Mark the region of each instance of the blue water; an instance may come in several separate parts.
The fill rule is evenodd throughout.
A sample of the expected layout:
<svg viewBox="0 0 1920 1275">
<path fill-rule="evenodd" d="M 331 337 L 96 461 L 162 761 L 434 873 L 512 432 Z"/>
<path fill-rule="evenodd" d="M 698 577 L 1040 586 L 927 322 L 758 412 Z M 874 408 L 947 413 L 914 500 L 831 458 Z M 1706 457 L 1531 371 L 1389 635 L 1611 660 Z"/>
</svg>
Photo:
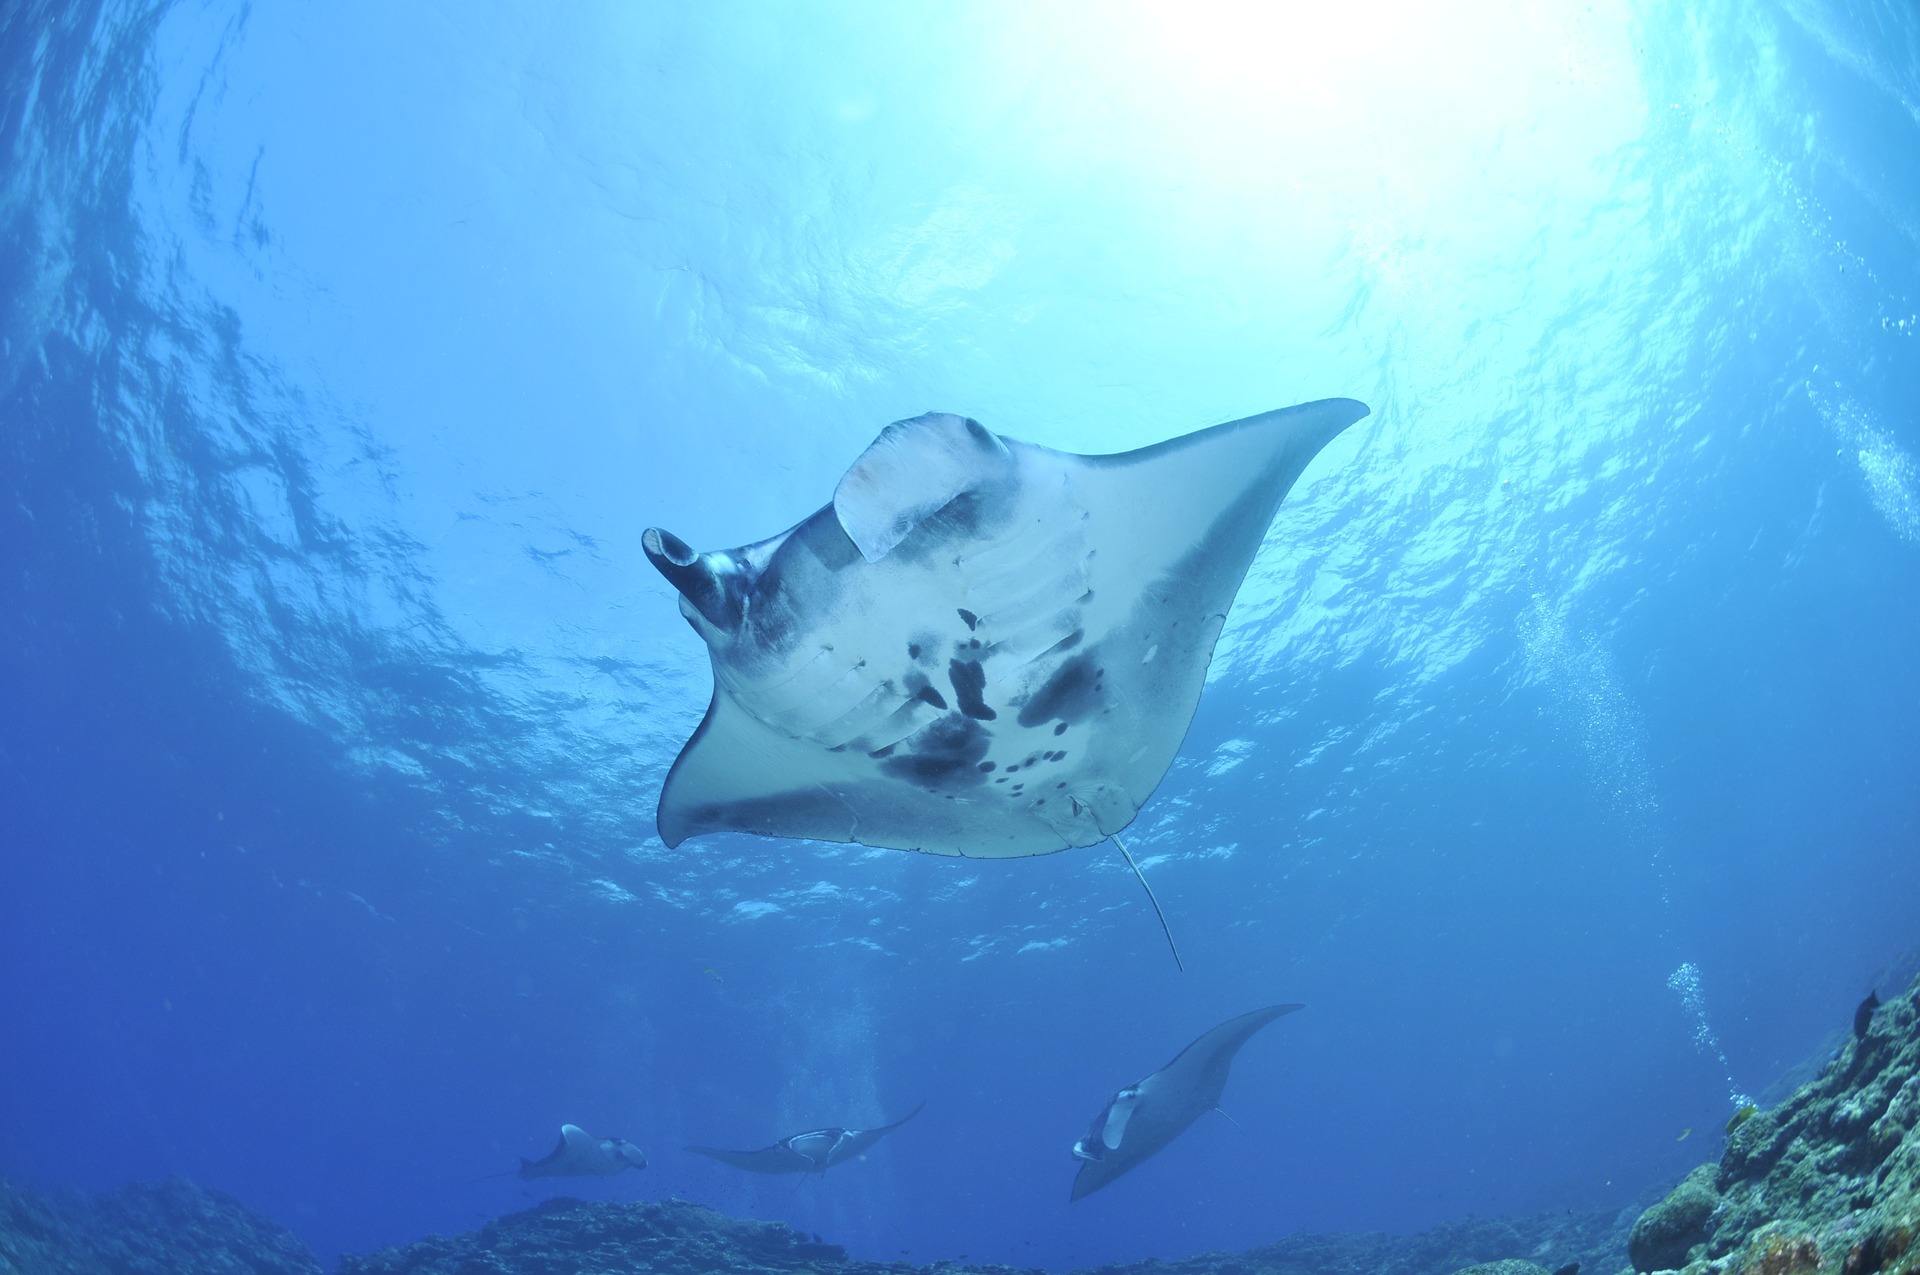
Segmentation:
<svg viewBox="0 0 1920 1275">
<path fill-rule="evenodd" d="M 820 1231 L 863 1254 L 1076 1264 L 1255 1244 L 1301 1228 L 1408 1228 L 1465 1214 L 1624 1204 L 1709 1156 L 1732 1105 L 1780 1084 L 1920 942 L 1920 16 L 1906 0 L 1176 9 L 1168 6 L 248 6 L 46 2 L 9 5 L 0 28 L 0 1174 L 86 1188 L 181 1172 L 284 1220 L 326 1256 L 477 1224 L 546 1191 L 476 1177 L 545 1151 L 562 1120 L 640 1143 L 647 1172 L 565 1189 L 597 1198 L 679 1196 Z M 1188 957 L 1177 973 L 1127 868 L 1110 850 L 978 863 L 723 834 L 665 851 L 652 826 L 661 779 L 708 700 L 706 655 L 639 547 L 656 523 L 707 549 L 758 539 L 813 511 L 880 426 L 934 407 L 1064 450 L 1120 451 L 1229 418 L 1334 394 L 1372 405 L 1288 497 L 1232 614 L 1191 734 L 1131 836 Z M 1227 1108 L 1111 1189 L 1069 1208 L 1070 1145 L 1109 1096 L 1230 1013 L 1304 1000 L 1240 1055 Z M 892 1119 L 925 1098 L 922 1117 L 824 1180 L 753 1179 L 677 1150 Z"/>
</svg>

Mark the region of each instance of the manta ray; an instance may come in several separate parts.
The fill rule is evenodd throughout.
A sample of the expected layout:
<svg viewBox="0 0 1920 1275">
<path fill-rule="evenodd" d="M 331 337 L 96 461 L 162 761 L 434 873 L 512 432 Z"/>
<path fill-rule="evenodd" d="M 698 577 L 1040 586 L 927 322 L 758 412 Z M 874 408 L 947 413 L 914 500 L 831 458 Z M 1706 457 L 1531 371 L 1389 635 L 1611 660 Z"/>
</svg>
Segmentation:
<svg viewBox="0 0 1920 1275">
<path fill-rule="evenodd" d="M 682 613 L 710 650 L 715 690 L 704 718 L 670 769 L 658 805 L 658 830 L 667 846 L 723 830 L 973 857 L 1031 856 L 1097 844 L 1124 830 L 1166 773 L 1189 726 L 1228 610 L 1284 496 L 1317 452 L 1370 409 L 1351 399 L 1327 399 L 1237 420 L 1122 454 L 1081 456 L 994 434 L 972 418 L 937 412 L 888 425 L 839 481 L 831 502 L 779 535 L 738 548 L 701 553 L 658 527 L 643 533 L 646 555 L 679 593 Z"/>
<path fill-rule="evenodd" d="M 1119 1090 L 1093 1122 L 1086 1137 L 1075 1143 L 1071 1152 L 1081 1163 L 1069 1199 L 1076 1201 L 1100 1189 L 1166 1146 L 1205 1112 L 1217 1109 L 1235 1056 L 1253 1034 L 1276 1019 L 1305 1007 L 1296 1003 L 1268 1007 L 1235 1017 L 1203 1034 L 1165 1066 L 1135 1084 Z"/>
<path fill-rule="evenodd" d="M 765 1148 L 750 1150 L 734 1150 L 690 1145 L 686 1150 L 750 1171 L 770 1174 L 824 1172 L 830 1167 L 861 1155 L 885 1135 L 914 1118 L 924 1106 L 923 1102 L 897 1121 L 874 1128 L 861 1130 L 830 1127 L 791 1135 Z"/>
<path fill-rule="evenodd" d="M 545 1177 L 612 1176 L 630 1169 L 643 1169 L 648 1165 L 645 1156 L 636 1145 L 621 1138 L 596 1138 L 574 1124 L 563 1124 L 557 1144 L 546 1156 L 537 1160 L 521 1159 L 518 1176 L 524 1179 Z"/>
</svg>

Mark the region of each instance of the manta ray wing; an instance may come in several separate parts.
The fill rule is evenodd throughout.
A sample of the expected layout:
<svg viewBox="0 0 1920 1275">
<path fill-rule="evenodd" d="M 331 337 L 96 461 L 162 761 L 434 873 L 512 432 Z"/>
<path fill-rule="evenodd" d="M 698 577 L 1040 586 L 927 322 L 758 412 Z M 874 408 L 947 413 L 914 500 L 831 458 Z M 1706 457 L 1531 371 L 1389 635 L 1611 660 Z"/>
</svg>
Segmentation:
<svg viewBox="0 0 1920 1275">
<path fill-rule="evenodd" d="M 520 1174 L 525 1177 L 574 1175 L 597 1172 L 601 1161 L 605 1159 L 599 1140 L 576 1125 L 564 1123 L 555 1146 L 547 1155 L 536 1161 L 522 1160 Z"/>
<path fill-rule="evenodd" d="M 845 475 L 832 502 L 785 534 L 750 548 L 700 555 L 661 531 L 647 532 L 648 555 L 682 594 L 682 611 L 711 648 L 716 688 L 707 715 L 672 768 L 660 799 L 659 828 L 668 845 L 722 829 L 978 857 L 1031 856 L 1095 843 L 1125 828 L 1164 776 L 1190 723 L 1225 616 L 1282 499 L 1315 453 L 1368 410 L 1352 400 L 1328 400 L 1243 419 L 1117 456 L 1078 456 L 996 436 L 967 419 L 937 413 L 891 425 Z"/>
<path fill-rule="evenodd" d="M 783 1142 L 768 1147 L 751 1150 L 738 1150 L 700 1146 L 686 1146 L 686 1150 L 747 1171 L 770 1174 L 796 1173 L 812 1171 L 816 1167 L 809 1160 L 793 1151 Z"/>
<path fill-rule="evenodd" d="M 864 1130 L 846 1130 L 830 1150 L 827 1161 L 828 1165 L 838 1164 L 863 1154 L 888 1134 L 898 1129 L 918 1115 L 925 1106 L 923 1101 L 904 1116 L 891 1123 Z"/>
</svg>

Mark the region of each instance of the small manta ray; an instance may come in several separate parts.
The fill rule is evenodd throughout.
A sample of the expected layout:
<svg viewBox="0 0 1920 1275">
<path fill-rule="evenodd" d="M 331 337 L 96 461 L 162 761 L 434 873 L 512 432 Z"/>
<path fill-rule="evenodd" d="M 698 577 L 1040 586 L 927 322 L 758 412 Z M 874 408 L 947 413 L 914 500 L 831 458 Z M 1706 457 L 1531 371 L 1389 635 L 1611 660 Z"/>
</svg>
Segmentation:
<svg viewBox="0 0 1920 1275">
<path fill-rule="evenodd" d="M 716 689 L 704 718 L 667 774 L 656 818 L 665 845 L 724 830 L 970 857 L 1025 857 L 1102 843 L 1125 829 L 1165 775 L 1191 722 L 1225 618 L 1284 496 L 1320 449 L 1370 410 L 1352 399 L 1329 399 L 1244 418 L 1118 455 L 1075 455 L 1000 436 L 964 416 L 936 412 L 889 425 L 841 478 L 831 502 L 788 530 L 754 545 L 702 553 L 657 527 L 643 533 L 644 552 L 681 596 L 680 611 L 709 647 Z"/>
<path fill-rule="evenodd" d="M 899 1120 L 879 1127 L 861 1130 L 831 1127 L 794 1134 L 762 1149 L 735 1150 L 689 1145 L 686 1150 L 748 1171 L 772 1174 L 825 1172 L 828 1168 L 863 1154 L 884 1136 L 914 1118 L 925 1106 L 921 1103 Z"/>
<path fill-rule="evenodd" d="M 1086 1137 L 1075 1143 L 1071 1153 L 1082 1162 L 1069 1197 L 1074 1202 L 1101 1188 L 1165 1147 L 1206 1111 L 1217 1110 L 1234 1057 L 1255 1032 L 1282 1016 L 1305 1007 L 1297 1003 L 1272 1006 L 1235 1017 L 1203 1034 L 1160 1070 L 1116 1093 L 1092 1124 Z"/>
<path fill-rule="evenodd" d="M 518 1176 L 523 1179 L 550 1177 L 612 1176 L 630 1169 L 643 1169 L 647 1167 L 646 1157 L 637 1146 L 621 1138 L 595 1138 L 576 1125 L 563 1124 L 559 1139 L 552 1152 L 538 1160 L 521 1159 Z"/>
</svg>

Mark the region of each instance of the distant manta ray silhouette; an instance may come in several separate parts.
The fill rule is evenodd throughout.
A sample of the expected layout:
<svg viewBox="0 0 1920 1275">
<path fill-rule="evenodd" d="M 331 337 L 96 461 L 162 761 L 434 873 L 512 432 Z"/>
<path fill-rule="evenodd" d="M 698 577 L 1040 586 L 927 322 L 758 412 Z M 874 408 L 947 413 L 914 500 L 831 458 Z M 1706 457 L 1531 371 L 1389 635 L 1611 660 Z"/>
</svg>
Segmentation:
<svg viewBox="0 0 1920 1275">
<path fill-rule="evenodd" d="M 613 1176 L 631 1169 L 647 1168 L 647 1159 L 638 1146 L 622 1138 L 597 1138 L 573 1124 L 563 1124 L 556 1145 L 547 1155 L 536 1160 L 522 1157 L 518 1168 L 470 1179 L 475 1182 L 510 1176 L 526 1179 L 558 1177 Z"/>
<path fill-rule="evenodd" d="M 1283 498 L 1314 455 L 1369 409 L 1354 400 L 1332 399 L 1265 413 L 1110 457 L 1069 454 L 993 434 L 974 420 L 938 412 L 889 425 L 840 480 L 831 502 L 782 534 L 738 549 L 701 553 L 657 527 L 642 536 L 647 556 L 679 593 L 682 613 L 710 648 L 715 688 L 707 713 L 671 768 L 658 803 L 658 831 L 668 847 L 721 829 L 971 857 L 1033 856 L 1116 839 L 1165 775 L 1191 722 L 1224 619 Z"/>
<path fill-rule="evenodd" d="M 925 1106 L 921 1103 L 905 1116 L 889 1124 L 864 1130 L 832 1127 L 807 1131 L 786 1137 L 767 1147 L 749 1150 L 735 1150 L 694 1145 L 685 1150 L 749 1171 L 770 1174 L 801 1173 L 824 1173 L 829 1168 L 861 1155 L 887 1134 L 913 1119 Z"/>
</svg>

